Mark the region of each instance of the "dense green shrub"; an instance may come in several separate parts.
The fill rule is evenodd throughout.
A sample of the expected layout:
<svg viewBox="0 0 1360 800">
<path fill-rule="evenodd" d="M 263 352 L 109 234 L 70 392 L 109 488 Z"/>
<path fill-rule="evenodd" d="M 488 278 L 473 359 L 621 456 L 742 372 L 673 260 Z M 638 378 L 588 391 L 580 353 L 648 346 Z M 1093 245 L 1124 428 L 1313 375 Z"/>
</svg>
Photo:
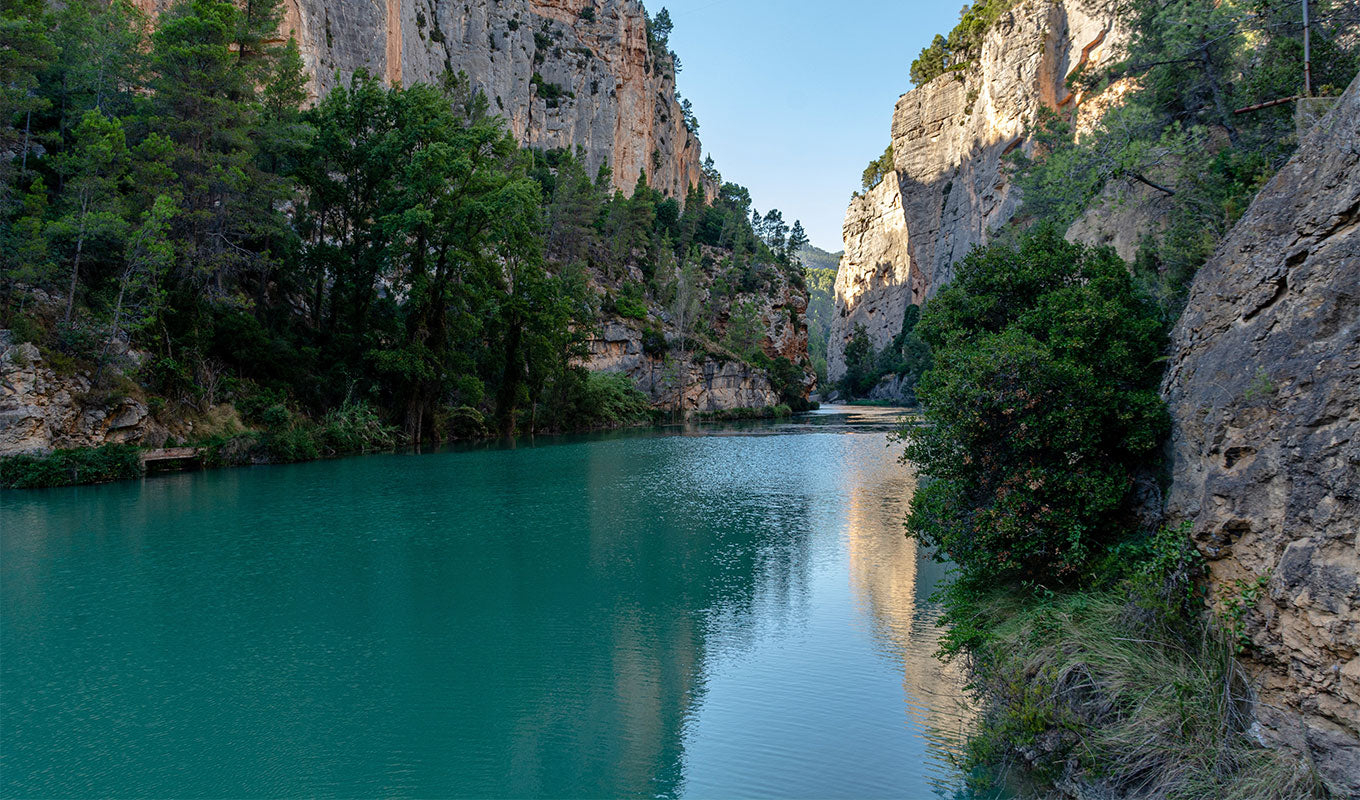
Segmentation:
<svg viewBox="0 0 1360 800">
<path fill-rule="evenodd" d="M 383 423 L 372 406 L 359 402 L 351 402 L 329 411 L 318 424 L 278 403 L 264 410 L 260 417 L 268 428 L 258 438 L 256 455 L 262 460 L 277 462 L 307 461 L 327 456 L 388 450 L 402 443 L 403 438 L 396 428 Z"/>
<path fill-rule="evenodd" d="M 792 416 L 794 410 L 786 404 L 780 404 L 775 406 L 751 407 L 743 407 L 706 412 L 701 412 L 696 416 L 699 420 L 711 422 L 716 421 L 733 421 L 775 419 L 780 419 Z"/>
<path fill-rule="evenodd" d="M 43 455 L 19 455 L 0 458 L 0 488 L 38 488 L 106 482 L 142 476 L 142 467 L 139 451 L 135 446 L 110 444 L 101 447 L 59 450 Z"/>
<path fill-rule="evenodd" d="M 646 423 L 653 419 L 653 411 L 649 398 L 636 388 L 631 378 L 622 373 L 601 372 L 597 373 L 586 373 L 574 392 L 571 405 L 574 411 L 570 428 L 581 429 L 614 427 Z"/>
<path fill-rule="evenodd" d="M 463 440 L 484 438 L 490 434 L 484 417 L 477 409 L 465 405 L 442 410 L 437 419 L 435 426 L 437 436 L 442 440 Z"/>
<path fill-rule="evenodd" d="M 323 417 L 318 427 L 317 437 L 324 451 L 330 454 L 370 452 L 393 449 L 401 442 L 401 436 L 396 428 L 384 424 L 376 412 L 370 405 L 360 402 L 350 402 L 330 411 Z"/>
<path fill-rule="evenodd" d="M 641 284 L 631 282 L 623 284 L 614 300 L 614 308 L 619 315 L 626 318 L 639 319 L 645 319 L 648 314 L 644 288 Z"/>
<path fill-rule="evenodd" d="M 787 406 L 796 411 L 805 411 L 812 407 L 805 396 L 804 389 L 805 374 L 802 368 L 783 355 L 771 359 L 762 352 L 757 352 L 752 360 L 754 364 L 764 370 L 773 389 L 778 393 L 781 405 Z"/>
<path fill-rule="evenodd" d="M 927 423 L 907 431 L 906 459 L 918 466 L 926 480 L 913 499 L 909 522 L 911 533 L 957 563 L 965 573 L 985 573 L 995 580 L 1070 581 L 1125 527 L 1122 517 L 1135 469 L 1153 458 L 1169 422 L 1157 390 L 1163 337 L 1154 305 L 1135 287 L 1122 261 L 1107 248 L 1090 248 L 1065 241 L 1055 228 L 1043 226 L 1022 236 L 1017 247 L 1001 243 L 973 251 L 959 266 L 956 280 L 927 306 L 917 331 L 933 350 L 936 361 L 917 387 Z"/>
<path fill-rule="evenodd" d="M 548 108 L 556 108 L 564 97 L 575 97 L 574 93 L 557 84 L 547 82 L 538 72 L 534 72 L 531 77 L 531 83 L 535 89 L 537 96 L 545 101 Z"/>
</svg>

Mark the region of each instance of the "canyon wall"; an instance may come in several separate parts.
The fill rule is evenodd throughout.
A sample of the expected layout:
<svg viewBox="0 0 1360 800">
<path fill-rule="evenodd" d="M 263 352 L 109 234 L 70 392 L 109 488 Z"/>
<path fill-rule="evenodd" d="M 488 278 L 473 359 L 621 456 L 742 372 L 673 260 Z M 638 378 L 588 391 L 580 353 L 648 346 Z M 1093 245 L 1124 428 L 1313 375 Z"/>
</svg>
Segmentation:
<svg viewBox="0 0 1360 800">
<path fill-rule="evenodd" d="M 1343 796 L 1360 796 L 1360 482 L 1360 83 L 1358 79 L 1255 200 L 1213 257 L 1195 276 L 1185 311 L 1175 329 L 1164 389 L 1174 421 L 1172 441 L 1173 481 L 1168 497 L 1168 517 L 1190 522 L 1194 540 L 1209 561 L 1213 591 L 1218 606 L 1246 608 L 1241 633 L 1251 640 L 1244 657 L 1256 673 L 1257 713 L 1263 736 L 1308 754 L 1321 773 L 1342 788 Z"/>
<path fill-rule="evenodd" d="M 592 372 L 620 372 L 628 375 L 656 408 L 684 415 L 744 408 L 774 407 L 784 401 L 767 374 L 707 337 L 690 332 L 681 343 L 673 317 L 666 309 L 652 308 L 647 320 L 613 317 L 606 320 L 597 334 L 586 343 L 589 352 L 582 365 Z M 806 311 L 809 297 L 805 288 L 793 284 L 781 273 L 761 292 L 743 292 L 731 297 L 714 297 L 711 274 L 702 276 L 702 285 L 697 288 L 700 304 L 712 309 L 711 334 L 721 340 L 738 308 L 748 305 L 756 312 L 760 349 L 769 359 L 785 358 L 801 369 L 802 377 L 801 395 L 807 396 L 816 381 L 809 367 Z M 665 353 L 654 345 L 657 335 L 669 344 Z M 682 351 L 682 343 L 692 352 Z"/>
<path fill-rule="evenodd" d="M 651 187 L 683 201 L 690 185 L 703 186 L 710 196 L 717 190 L 703 174 L 700 140 L 687 129 L 675 93 L 674 75 L 668 60 L 658 61 L 649 47 L 644 8 L 638 0 L 384 0 L 364 3 L 351 0 L 286 0 L 282 34 L 297 38 L 314 97 L 346 82 L 361 68 L 394 84 L 437 81 L 445 71 L 464 72 L 522 145 L 538 148 L 583 148 L 591 175 L 606 162 L 613 170 L 613 186 L 629 195 L 644 168 Z M 138 0 L 143 9 L 153 13 L 168 5 L 168 0 Z"/>
<path fill-rule="evenodd" d="M 946 73 L 900 97 L 890 125 L 895 170 L 876 188 L 852 200 L 843 225 L 845 247 L 836 282 L 837 309 L 828 343 L 828 375 L 833 381 L 845 373 L 843 348 L 858 324 L 864 325 L 876 350 L 883 347 L 900 331 L 904 304 L 922 302 L 952 278 L 954 263 L 1015 215 L 1020 199 L 1006 172 L 1005 156 L 1019 148 L 1027 152 L 1033 147 L 1027 133 L 1044 107 L 1076 115 L 1086 98 L 1067 89 L 1068 75 L 1115 60 L 1127 38 L 1111 0 L 1030 0 L 1004 13 L 985 37 L 978 63 L 968 69 Z"/>
</svg>

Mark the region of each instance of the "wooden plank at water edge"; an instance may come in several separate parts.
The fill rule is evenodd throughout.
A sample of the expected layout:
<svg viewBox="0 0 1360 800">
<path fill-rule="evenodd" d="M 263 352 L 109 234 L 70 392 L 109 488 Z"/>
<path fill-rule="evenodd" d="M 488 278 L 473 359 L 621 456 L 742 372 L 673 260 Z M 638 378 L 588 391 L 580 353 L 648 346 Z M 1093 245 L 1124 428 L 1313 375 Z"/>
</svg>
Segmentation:
<svg viewBox="0 0 1360 800">
<path fill-rule="evenodd" d="M 157 469 L 188 469 L 200 466 L 203 448 L 193 447 L 175 447 L 149 450 L 144 451 L 141 456 L 142 465 L 144 470 L 153 467 Z"/>
</svg>

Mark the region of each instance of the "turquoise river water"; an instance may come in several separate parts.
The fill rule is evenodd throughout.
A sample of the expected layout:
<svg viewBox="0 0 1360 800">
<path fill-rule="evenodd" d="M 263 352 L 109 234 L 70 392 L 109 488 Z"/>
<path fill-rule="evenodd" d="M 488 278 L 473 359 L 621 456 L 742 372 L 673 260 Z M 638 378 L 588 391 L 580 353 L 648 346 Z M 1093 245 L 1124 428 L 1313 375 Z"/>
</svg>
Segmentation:
<svg viewBox="0 0 1360 800">
<path fill-rule="evenodd" d="M 961 702 L 958 670 L 935 660 L 937 609 L 926 600 L 944 571 L 902 534 L 912 480 L 889 439 L 894 412 L 840 407 L 783 422 L 544 440 L 535 443 L 183 474 L 103 486 L 0 493 L 0 793 L 7 797 L 549 796 L 576 797 L 956 797 L 960 779 L 949 761 L 971 717 Z"/>
</svg>

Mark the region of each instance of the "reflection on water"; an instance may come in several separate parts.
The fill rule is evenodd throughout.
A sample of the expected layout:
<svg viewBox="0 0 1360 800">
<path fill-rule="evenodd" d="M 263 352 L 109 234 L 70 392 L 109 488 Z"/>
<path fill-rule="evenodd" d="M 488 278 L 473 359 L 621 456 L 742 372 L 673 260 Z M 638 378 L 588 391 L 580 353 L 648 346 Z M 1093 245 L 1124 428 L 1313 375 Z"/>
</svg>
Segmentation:
<svg viewBox="0 0 1360 800">
<path fill-rule="evenodd" d="M 909 796 L 948 795 L 958 783 L 947 758 L 968 715 L 957 703 L 958 675 L 933 660 L 935 611 L 926 600 L 941 571 L 901 535 L 911 478 L 885 437 L 900 412 L 834 410 L 789 421 L 670 429 L 662 433 L 593 436 L 491 447 L 174 476 L 135 483 L 0 495 L 0 796 L 330 796 Z"/>
<path fill-rule="evenodd" d="M 934 656 L 941 631 L 936 626 L 941 610 L 928 600 L 945 575 L 947 568 L 919 552 L 917 543 L 902 534 L 914 485 L 913 476 L 894 459 L 898 451 L 893 449 L 887 457 L 859 459 L 851 466 L 855 474 L 847 483 L 851 488 L 848 503 L 847 526 L 851 586 L 872 627 L 874 637 L 881 648 L 901 663 L 903 697 L 909 724 L 920 729 L 926 740 L 932 783 L 943 794 L 956 784 L 949 756 L 961 746 L 973 714 L 964 701 L 964 677 L 957 661 L 942 665 Z"/>
</svg>

